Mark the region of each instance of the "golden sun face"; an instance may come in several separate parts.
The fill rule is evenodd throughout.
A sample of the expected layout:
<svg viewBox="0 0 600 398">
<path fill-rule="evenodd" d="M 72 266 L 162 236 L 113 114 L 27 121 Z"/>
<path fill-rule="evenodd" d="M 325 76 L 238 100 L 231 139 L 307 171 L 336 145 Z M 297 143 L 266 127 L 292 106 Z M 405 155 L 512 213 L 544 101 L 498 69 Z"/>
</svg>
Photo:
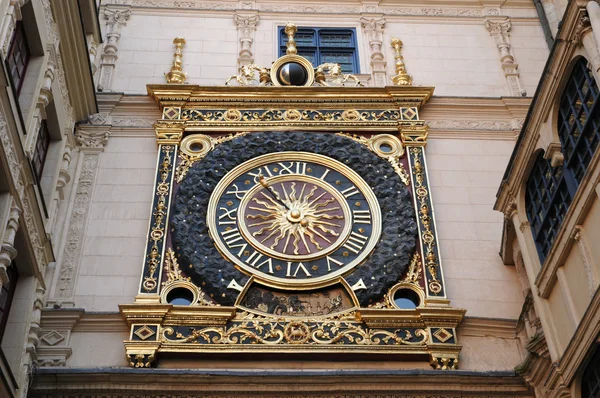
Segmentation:
<svg viewBox="0 0 600 398">
<path fill-rule="evenodd" d="M 317 178 L 306 176 L 280 176 L 267 179 L 263 177 L 260 184 L 250 191 L 240 207 L 240 215 L 245 221 L 245 228 L 242 233 L 254 246 L 275 257 L 291 258 L 298 261 L 327 254 L 338 246 L 348 232 L 350 211 L 342 195 Z"/>
</svg>

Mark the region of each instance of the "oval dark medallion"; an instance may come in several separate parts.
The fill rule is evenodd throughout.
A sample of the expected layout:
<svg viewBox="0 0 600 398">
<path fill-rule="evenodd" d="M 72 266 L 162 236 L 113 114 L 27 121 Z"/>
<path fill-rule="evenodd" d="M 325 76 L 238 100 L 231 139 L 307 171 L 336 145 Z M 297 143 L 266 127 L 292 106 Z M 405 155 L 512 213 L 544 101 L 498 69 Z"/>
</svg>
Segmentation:
<svg viewBox="0 0 600 398">
<path fill-rule="evenodd" d="M 289 62 L 282 65 L 279 69 L 277 75 L 278 80 L 281 85 L 290 86 L 301 86 L 307 83 L 308 74 L 306 70 L 303 66 L 298 63 L 294 62 Z"/>
</svg>

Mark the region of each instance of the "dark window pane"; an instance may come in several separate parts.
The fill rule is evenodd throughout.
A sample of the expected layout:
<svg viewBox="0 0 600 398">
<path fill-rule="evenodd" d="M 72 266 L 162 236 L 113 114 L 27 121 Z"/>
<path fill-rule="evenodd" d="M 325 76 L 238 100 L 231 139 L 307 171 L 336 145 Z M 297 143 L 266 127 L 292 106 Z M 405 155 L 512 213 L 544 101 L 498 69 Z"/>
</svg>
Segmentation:
<svg viewBox="0 0 600 398">
<path fill-rule="evenodd" d="M 585 370 L 582 380 L 582 398 L 596 398 L 600 396 L 600 349 L 596 348 L 595 354 L 590 361 Z"/>
<path fill-rule="evenodd" d="M 543 263 L 553 244 L 571 202 L 572 198 L 563 173 L 562 167 L 553 168 L 548 159 L 544 159 L 543 154 L 540 154 L 527 181 L 526 198 L 526 210 L 540 258 L 541 263 Z"/>
<path fill-rule="evenodd" d="M 22 22 L 18 21 L 14 31 L 10 46 L 8 51 L 7 60 L 11 74 L 17 93 L 20 93 L 22 86 L 27 66 L 30 58 L 30 54 L 25 35 Z"/>
<path fill-rule="evenodd" d="M 566 167 L 570 170 L 575 180 L 575 186 L 578 186 L 583 178 L 600 140 L 600 133 L 598 127 L 600 123 L 600 107 L 598 103 L 598 87 L 592 74 L 588 67 L 588 61 L 582 57 L 575 65 L 561 98 L 558 123 L 560 140 L 562 144 Z"/>
<path fill-rule="evenodd" d="M 35 150 L 32 159 L 34 170 L 39 181 L 41 178 L 46 157 L 48 151 L 49 143 L 50 139 L 48 130 L 46 120 L 43 120 L 41 124 L 36 142 Z"/>
</svg>

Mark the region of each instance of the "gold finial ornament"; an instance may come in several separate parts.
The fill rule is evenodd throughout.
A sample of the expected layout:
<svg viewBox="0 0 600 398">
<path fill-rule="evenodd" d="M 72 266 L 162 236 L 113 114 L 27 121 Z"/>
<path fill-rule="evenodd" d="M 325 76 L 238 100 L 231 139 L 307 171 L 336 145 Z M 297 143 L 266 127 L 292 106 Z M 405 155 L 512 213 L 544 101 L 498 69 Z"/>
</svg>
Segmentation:
<svg viewBox="0 0 600 398">
<path fill-rule="evenodd" d="M 169 72 L 165 74 L 167 83 L 175 83 L 180 84 L 185 83 L 187 73 L 184 73 L 182 67 L 182 47 L 186 44 L 186 40 L 182 37 L 178 37 L 173 40 L 173 44 L 175 44 L 176 49 L 173 58 L 173 63 Z"/>
<path fill-rule="evenodd" d="M 296 35 L 297 29 L 296 25 L 293 24 L 289 22 L 286 25 L 284 30 L 288 37 L 287 47 L 286 52 L 287 55 L 296 55 L 297 53 L 296 42 L 294 38 L 295 33 Z"/>
<path fill-rule="evenodd" d="M 399 86 L 408 85 L 406 86 L 412 85 L 412 76 L 407 73 L 405 63 L 404 65 L 403 57 L 401 54 L 401 50 L 403 43 L 399 38 L 393 37 L 391 39 L 391 44 L 394 49 L 396 54 L 394 58 L 395 58 L 396 62 L 395 71 L 396 69 L 396 75 L 392 77 L 392 80 L 395 85 Z"/>
</svg>

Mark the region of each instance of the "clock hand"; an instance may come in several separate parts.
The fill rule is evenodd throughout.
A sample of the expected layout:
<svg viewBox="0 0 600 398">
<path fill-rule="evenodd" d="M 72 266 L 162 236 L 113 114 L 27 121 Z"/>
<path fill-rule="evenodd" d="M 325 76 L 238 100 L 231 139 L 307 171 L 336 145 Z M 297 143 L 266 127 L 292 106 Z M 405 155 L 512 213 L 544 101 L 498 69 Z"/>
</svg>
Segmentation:
<svg viewBox="0 0 600 398">
<path fill-rule="evenodd" d="M 265 177 L 261 174 L 259 174 L 259 181 L 262 186 L 271 194 L 273 198 L 289 210 L 291 210 L 289 206 L 282 200 L 277 192 L 273 187 L 268 184 Z"/>
</svg>

